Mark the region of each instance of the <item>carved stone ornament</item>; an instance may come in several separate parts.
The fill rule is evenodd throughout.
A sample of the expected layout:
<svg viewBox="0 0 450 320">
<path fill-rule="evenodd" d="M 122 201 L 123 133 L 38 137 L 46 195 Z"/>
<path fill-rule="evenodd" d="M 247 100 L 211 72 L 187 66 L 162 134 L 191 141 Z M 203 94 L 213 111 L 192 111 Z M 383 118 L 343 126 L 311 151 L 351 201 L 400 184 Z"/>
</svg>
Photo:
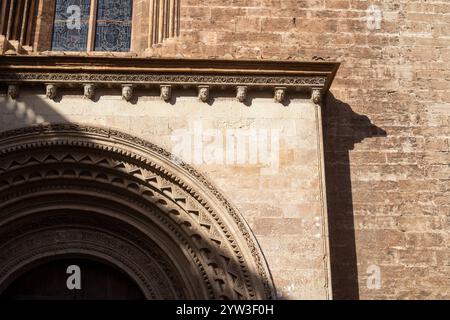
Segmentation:
<svg viewBox="0 0 450 320">
<path fill-rule="evenodd" d="M 104 128 L 70 123 L 34 126 L 0 133 L 0 293 L 24 270 L 28 270 L 44 258 L 68 255 L 85 255 L 108 262 L 117 267 L 134 280 L 148 299 L 274 299 L 276 295 L 267 264 L 255 239 L 241 215 L 205 177 L 181 160 L 175 162 L 172 154 L 153 144 L 122 132 Z"/>
<path fill-rule="evenodd" d="M 170 101 L 172 94 L 172 87 L 169 85 L 161 85 L 160 88 L 160 96 L 162 100 L 166 102 Z"/>
<path fill-rule="evenodd" d="M 255 89 L 271 91 L 275 88 L 283 88 L 288 92 L 309 91 L 315 88 L 320 89 L 322 93 L 326 93 L 330 86 L 339 67 L 339 63 L 324 61 L 307 62 L 295 61 L 229 60 L 176 59 L 164 58 L 155 59 L 115 57 L 108 58 L 93 56 L 33 56 L 20 55 L 16 56 L 6 56 L 0 59 L 0 84 L 17 84 L 21 86 L 39 84 L 54 84 L 60 88 L 82 86 L 86 84 L 93 84 L 97 87 L 120 88 L 125 84 L 133 89 L 166 86 L 189 88 L 198 88 L 201 93 L 200 101 L 207 101 L 208 89 L 217 87 L 235 91 L 237 99 L 242 100 L 244 96 L 244 86 L 249 90 Z M 124 99 L 130 101 L 132 89 L 126 89 Z M 282 101 L 280 92 L 277 101 Z M 129 71 L 132 67 L 133 73 Z"/>
<path fill-rule="evenodd" d="M 46 94 L 47 98 L 52 99 L 54 99 L 57 95 L 58 91 L 58 87 L 54 84 L 47 84 L 46 87 Z"/>
<path fill-rule="evenodd" d="M 15 84 L 12 84 L 8 85 L 7 93 L 10 98 L 12 99 L 16 99 L 18 97 L 19 91 L 19 86 Z"/>
<path fill-rule="evenodd" d="M 207 102 L 209 98 L 210 94 L 210 87 L 208 86 L 199 86 L 198 89 L 198 99 L 203 102 Z"/>
<path fill-rule="evenodd" d="M 175 74 L 123 74 L 111 73 L 107 74 L 99 73 L 53 73 L 19 72 L 11 73 L 6 71 L 0 74 L 0 81 L 5 82 L 52 82 L 62 84 L 80 84 L 88 82 L 98 84 L 112 84 L 121 85 L 121 83 L 127 83 L 135 85 L 161 85 L 162 83 L 175 84 L 183 84 L 193 86 L 201 84 L 224 86 L 234 86 L 244 84 L 249 87 L 262 86 L 279 86 L 283 85 L 287 86 L 298 87 L 325 86 L 327 78 L 323 76 L 303 76 L 299 77 L 293 76 L 265 76 L 253 75 L 249 76 L 241 75 L 213 75 L 201 74 L 197 75 Z"/>
<path fill-rule="evenodd" d="M 95 85 L 93 84 L 84 84 L 84 98 L 89 99 L 93 99 L 95 95 Z"/>
<path fill-rule="evenodd" d="M 311 98 L 314 104 L 315 104 L 319 105 L 321 102 L 321 97 L 322 95 L 320 89 L 313 89 L 312 91 Z"/>
<path fill-rule="evenodd" d="M 236 96 L 238 101 L 240 102 L 244 102 L 246 100 L 247 96 L 247 87 L 245 86 L 238 86 L 237 88 L 237 92 Z"/>
<path fill-rule="evenodd" d="M 286 88 L 282 87 L 278 87 L 276 88 L 275 89 L 274 100 L 279 103 L 283 103 L 285 99 L 286 92 Z"/>
<path fill-rule="evenodd" d="M 132 99 L 133 95 L 133 86 L 128 84 L 122 86 L 122 99 L 127 100 L 125 101 L 130 101 Z"/>
</svg>

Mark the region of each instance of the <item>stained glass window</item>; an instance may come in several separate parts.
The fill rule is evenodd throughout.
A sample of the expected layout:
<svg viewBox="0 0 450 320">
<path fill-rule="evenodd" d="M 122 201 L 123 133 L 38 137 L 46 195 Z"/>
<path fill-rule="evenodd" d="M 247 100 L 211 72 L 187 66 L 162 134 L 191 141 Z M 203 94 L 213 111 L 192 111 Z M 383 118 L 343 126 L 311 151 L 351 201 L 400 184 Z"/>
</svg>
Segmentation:
<svg viewBox="0 0 450 320">
<path fill-rule="evenodd" d="M 131 42 L 132 0 L 56 0 L 54 27 L 53 27 L 52 50 L 59 51 L 85 51 L 89 50 L 102 51 L 130 51 Z M 91 3 L 97 7 L 97 11 L 92 19 L 90 25 L 90 15 Z"/>
<path fill-rule="evenodd" d="M 86 51 L 87 47 L 87 40 L 89 24 L 90 4 L 91 0 L 56 0 L 55 17 L 52 42 L 52 50 L 59 51 Z"/>
<path fill-rule="evenodd" d="M 94 51 L 129 51 L 131 42 L 131 28 L 132 6 L 132 0 L 98 0 L 95 39 Z"/>
</svg>

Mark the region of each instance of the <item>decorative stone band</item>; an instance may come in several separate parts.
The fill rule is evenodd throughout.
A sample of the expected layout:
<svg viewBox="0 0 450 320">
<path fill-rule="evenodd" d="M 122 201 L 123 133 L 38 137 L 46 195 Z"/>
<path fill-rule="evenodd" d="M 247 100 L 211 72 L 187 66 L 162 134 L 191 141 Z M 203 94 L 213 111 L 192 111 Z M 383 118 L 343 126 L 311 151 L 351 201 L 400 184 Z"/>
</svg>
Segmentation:
<svg viewBox="0 0 450 320">
<path fill-rule="evenodd" d="M 20 56 L 3 56 L 0 60 L 0 82 L 12 83 L 21 82 L 63 83 L 69 85 L 73 83 L 115 84 L 152 85 L 173 85 L 246 86 L 250 89 L 256 86 L 269 87 L 273 89 L 277 87 L 297 88 L 308 87 L 320 88 L 324 91 L 328 90 L 339 67 L 339 63 L 318 61 L 305 62 L 297 61 L 245 60 L 193 59 L 158 59 L 117 57 L 56 55 L 46 56 Z"/>
<path fill-rule="evenodd" d="M 158 74 L 96 74 L 84 73 L 80 74 L 68 73 L 6 73 L 0 74 L 0 81 L 9 83 L 28 82 L 56 83 L 71 84 L 83 84 L 87 82 L 98 84 L 116 84 L 120 86 L 124 83 L 144 86 L 149 85 L 171 84 L 172 85 L 195 85 L 226 86 L 277 87 L 281 86 L 290 87 L 324 87 L 326 82 L 327 78 L 322 76 L 308 77 L 265 76 L 239 76 L 217 75 L 210 75 Z"/>
<path fill-rule="evenodd" d="M 154 59 L 107 57 L 44 56 L 9 56 L 0 58 L 0 84 L 23 86 L 31 84 L 52 84 L 59 88 L 80 86 L 81 89 L 85 84 L 90 84 L 96 87 L 122 87 L 126 86 L 132 89 L 155 87 L 176 89 L 178 87 L 203 89 L 202 96 L 206 98 L 206 93 L 217 88 L 224 89 L 230 89 L 240 93 L 235 97 L 241 102 L 245 100 L 247 92 L 253 89 L 264 90 L 270 90 L 275 96 L 278 89 L 278 97 L 274 99 L 279 102 L 283 101 L 285 95 L 296 91 L 311 92 L 318 89 L 322 95 L 328 90 L 339 67 L 339 63 L 331 62 L 270 61 L 260 60 L 211 60 L 189 59 Z M 166 89 L 164 101 L 169 101 L 169 95 Z M 89 90 L 85 96 L 89 97 L 93 90 Z M 207 102 L 205 98 L 200 101 Z"/>
</svg>

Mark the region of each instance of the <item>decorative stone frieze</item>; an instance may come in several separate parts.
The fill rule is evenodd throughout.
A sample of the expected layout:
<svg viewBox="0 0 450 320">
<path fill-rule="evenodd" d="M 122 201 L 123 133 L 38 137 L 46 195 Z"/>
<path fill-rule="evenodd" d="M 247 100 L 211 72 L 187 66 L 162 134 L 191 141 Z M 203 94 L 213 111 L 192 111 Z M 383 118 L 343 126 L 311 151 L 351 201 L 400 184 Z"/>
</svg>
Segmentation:
<svg viewBox="0 0 450 320">
<path fill-rule="evenodd" d="M 37 57 L 25 56 L 4 56 L 0 62 L 0 83 L 13 84 L 23 86 L 42 83 L 47 85 L 47 96 L 52 97 L 56 96 L 58 88 L 66 86 L 84 88 L 84 97 L 91 99 L 96 89 L 101 87 L 116 88 L 122 88 L 122 96 L 126 101 L 130 101 L 136 88 L 147 89 L 151 87 L 156 87 L 160 89 L 161 98 L 165 101 L 169 101 L 172 93 L 179 88 L 197 88 L 200 101 L 206 102 L 209 98 L 209 92 L 214 88 L 219 88 L 236 91 L 236 98 L 242 102 L 246 99 L 248 90 L 263 90 L 275 92 L 275 100 L 280 103 L 285 101 L 287 93 L 317 89 L 323 93 L 327 91 L 338 68 L 339 63 L 325 62 L 306 63 L 291 61 L 250 61 L 216 60 L 162 59 L 154 59 L 115 57 L 41 56 Z"/>
</svg>

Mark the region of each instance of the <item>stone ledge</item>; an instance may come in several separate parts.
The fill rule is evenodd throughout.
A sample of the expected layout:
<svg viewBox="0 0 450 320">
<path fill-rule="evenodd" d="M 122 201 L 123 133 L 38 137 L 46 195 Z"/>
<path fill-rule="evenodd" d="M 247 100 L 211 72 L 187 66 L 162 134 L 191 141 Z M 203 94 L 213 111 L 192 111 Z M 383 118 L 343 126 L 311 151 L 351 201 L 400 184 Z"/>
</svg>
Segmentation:
<svg viewBox="0 0 450 320">
<path fill-rule="evenodd" d="M 134 58 L 59 56 L 50 57 L 44 56 L 12 56 L 0 58 L 0 83 L 21 86 L 32 84 L 53 84 L 59 87 L 92 84 L 96 86 L 119 87 L 126 85 L 136 87 L 164 86 L 185 87 L 193 87 L 208 86 L 212 88 L 233 88 L 242 92 L 242 88 L 277 91 L 282 90 L 287 92 L 320 90 L 324 94 L 329 88 L 339 67 L 339 63 L 333 62 L 311 62 L 255 60 L 212 60 L 190 59 L 154 59 Z"/>
</svg>

